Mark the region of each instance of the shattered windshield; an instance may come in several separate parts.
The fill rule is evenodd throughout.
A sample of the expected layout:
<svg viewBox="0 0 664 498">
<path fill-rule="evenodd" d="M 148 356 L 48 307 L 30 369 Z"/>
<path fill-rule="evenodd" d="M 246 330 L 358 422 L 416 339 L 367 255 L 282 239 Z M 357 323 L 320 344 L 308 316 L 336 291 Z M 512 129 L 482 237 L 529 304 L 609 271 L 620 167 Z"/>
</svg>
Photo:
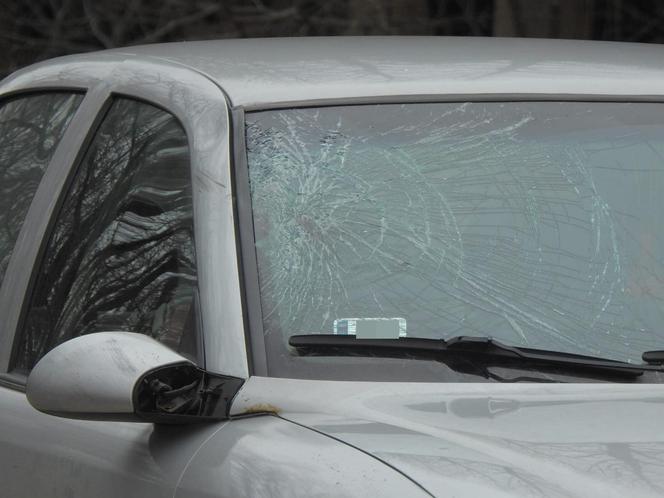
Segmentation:
<svg viewBox="0 0 664 498">
<path fill-rule="evenodd" d="M 369 337 L 402 337 L 449 338 L 460 335 L 490 336 L 508 344 L 640 362 L 641 351 L 664 348 L 664 234 L 660 222 L 664 212 L 664 105 L 648 103 L 484 102 L 388 105 L 366 105 L 263 111 L 246 114 L 246 136 L 263 328 L 268 344 L 284 346 L 293 334 L 354 334 Z"/>
</svg>

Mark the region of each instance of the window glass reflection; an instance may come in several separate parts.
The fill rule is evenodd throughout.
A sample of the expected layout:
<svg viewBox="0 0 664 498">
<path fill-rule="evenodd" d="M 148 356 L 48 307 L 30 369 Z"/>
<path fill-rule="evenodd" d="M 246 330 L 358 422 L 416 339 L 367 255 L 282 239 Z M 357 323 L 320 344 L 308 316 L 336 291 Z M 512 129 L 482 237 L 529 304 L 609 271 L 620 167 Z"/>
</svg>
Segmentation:
<svg viewBox="0 0 664 498">
<path fill-rule="evenodd" d="M 193 327 L 194 317 L 193 300 L 196 278 L 194 258 L 192 200 L 188 145 L 185 132 L 177 120 L 166 112 L 144 103 L 119 98 L 112 105 L 85 155 L 61 210 L 45 254 L 24 328 L 24 333 L 14 367 L 27 370 L 51 348 L 73 337 L 93 332 L 124 330 L 150 335 L 177 350 L 181 349 Z"/>
<path fill-rule="evenodd" d="M 17 98 L 8 101 L 0 106 L 0 284 L 4 277 L 13 248 L 34 195 L 45 170 L 70 121 L 82 99 L 82 95 L 76 95 L 61 93 L 49 93 Z"/>
</svg>

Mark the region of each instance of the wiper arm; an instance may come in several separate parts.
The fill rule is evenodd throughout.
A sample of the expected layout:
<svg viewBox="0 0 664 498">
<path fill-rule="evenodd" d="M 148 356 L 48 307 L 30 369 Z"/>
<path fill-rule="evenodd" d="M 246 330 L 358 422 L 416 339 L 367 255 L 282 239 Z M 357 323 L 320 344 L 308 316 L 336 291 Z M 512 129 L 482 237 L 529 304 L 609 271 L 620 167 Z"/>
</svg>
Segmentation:
<svg viewBox="0 0 664 498">
<path fill-rule="evenodd" d="M 481 375 L 488 377 L 487 366 L 532 367 L 599 374 L 610 376 L 638 377 L 648 370 L 663 371 L 664 366 L 648 364 L 634 364 L 612 360 L 568 353 L 509 346 L 488 337 L 479 337 L 459 336 L 448 340 L 407 337 L 391 339 L 363 339 L 350 335 L 310 334 L 290 336 L 289 343 L 301 355 L 350 356 L 366 356 L 429 359 L 443 362 L 456 371 Z"/>
<path fill-rule="evenodd" d="M 653 351 L 647 351 L 642 354 L 642 358 L 646 363 L 658 365 L 664 365 L 664 350 L 655 350 Z"/>
</svg>

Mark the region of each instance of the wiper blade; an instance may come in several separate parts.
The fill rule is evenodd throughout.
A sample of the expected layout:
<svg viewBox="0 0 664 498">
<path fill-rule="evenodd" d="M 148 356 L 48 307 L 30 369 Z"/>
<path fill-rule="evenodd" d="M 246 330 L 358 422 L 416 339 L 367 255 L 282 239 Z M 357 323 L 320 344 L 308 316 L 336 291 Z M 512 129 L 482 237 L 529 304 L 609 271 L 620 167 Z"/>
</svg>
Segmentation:
<svg viewBox="0 0 664 498">
<path fill-rule="evenodd" d="M 366 356 L 429 359 L 440 361 L 459 372 L 478 374 L 489 377 L 486 366 L 533 367 L 599 374 L 610 376 L 637 377 L 649 370 L 662 371 L 664 367 L 659 365 L 633 364 L 620 361 L 568 353 L 509 346 L 489 337 L 458 336 L 447 340 L 410 337 L 404 337 L 392 339 L 371 339 L 357 338 L 353 335 L 310 334 L 290 336 L 289 344 L 301 355 L 350 356 Z"/>
</svg>

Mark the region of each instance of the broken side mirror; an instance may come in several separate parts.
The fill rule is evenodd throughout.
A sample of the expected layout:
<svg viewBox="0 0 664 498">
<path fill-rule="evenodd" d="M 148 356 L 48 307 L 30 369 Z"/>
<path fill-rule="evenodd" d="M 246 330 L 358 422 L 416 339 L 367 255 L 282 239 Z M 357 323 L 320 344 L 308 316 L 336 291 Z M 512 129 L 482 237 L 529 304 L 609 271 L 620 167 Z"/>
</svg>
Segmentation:
<svg viewBox="0 0 664 498">
<path fill-rule="evenodd" d="M 227 419 L 232 399 L 242 384 L 242 379 L 210 374 L 175 352 L 148 336 L 127 332 L 100 332 L 74 338 L 54 348 L 39 361 L 29 376 L 27 386 L 27 399 L 37 410 L 61 417 L 94 420 L 116 420 L 163 423 L 189 423 Z"/>
</svg>

